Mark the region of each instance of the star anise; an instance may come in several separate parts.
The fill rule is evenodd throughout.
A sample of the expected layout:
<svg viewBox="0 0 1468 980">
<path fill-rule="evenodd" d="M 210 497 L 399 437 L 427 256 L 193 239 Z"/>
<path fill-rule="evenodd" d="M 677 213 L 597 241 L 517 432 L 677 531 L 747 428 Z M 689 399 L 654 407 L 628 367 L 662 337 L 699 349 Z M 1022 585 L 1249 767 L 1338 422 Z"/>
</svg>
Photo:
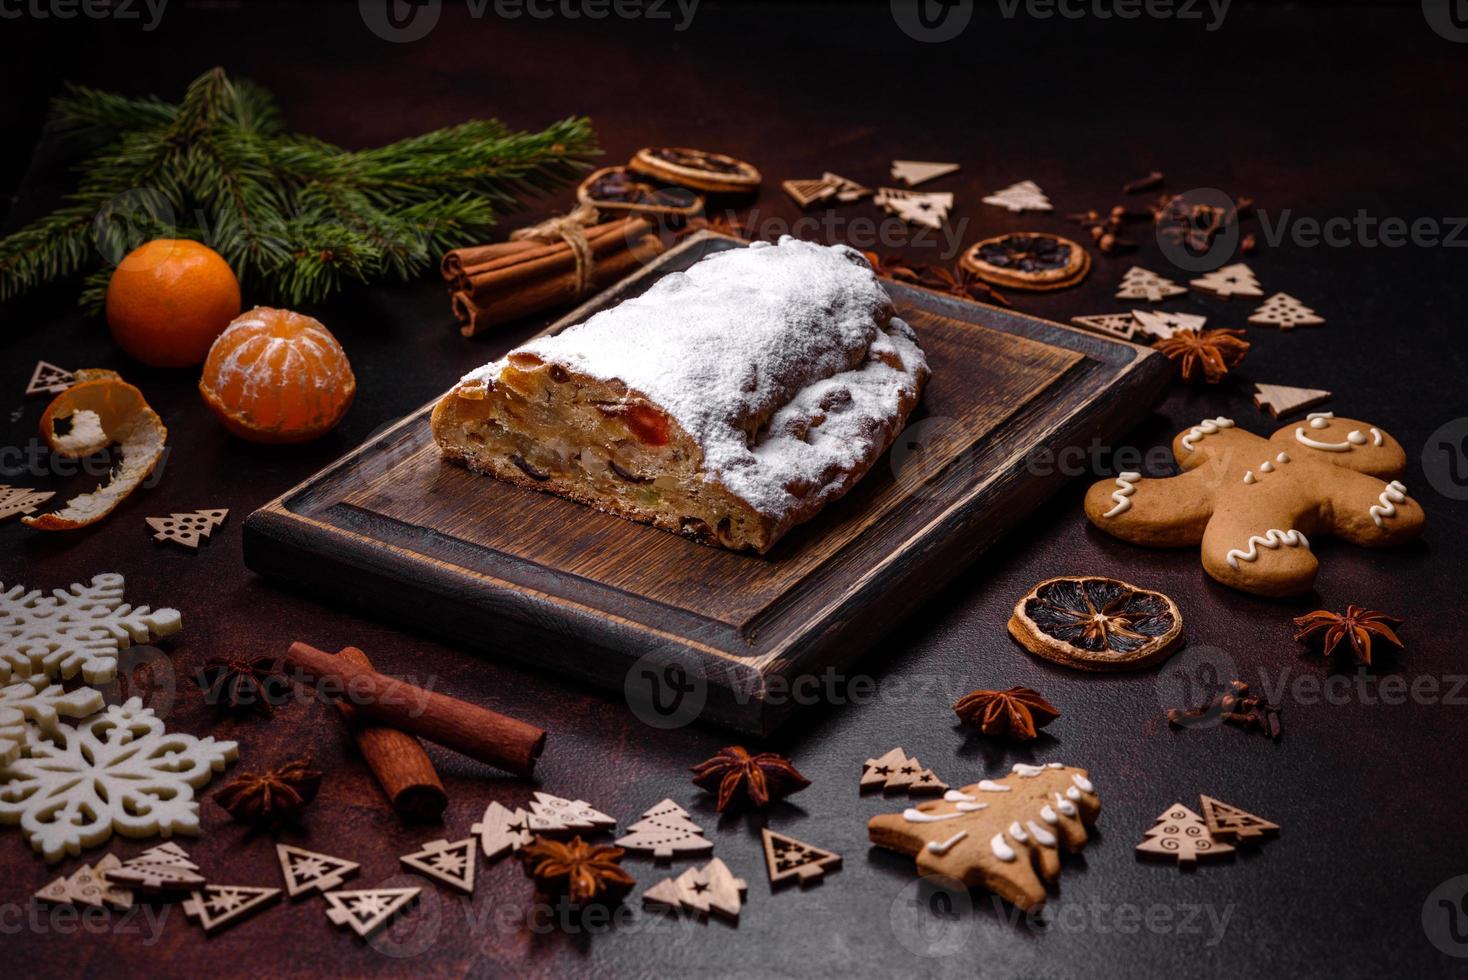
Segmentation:
<svg viewBox="0 0 1468 980">
<path fill-rule="evenodd" d="M 957 266 L 951 270 L 942 266 L 925 267 L 922 273 L 920 283 L 926 287 L 965 299 L 981 299 L 1005 306 L 1011 305 L 1007 299 L 965 267 Z"/>
<path fill-rule="evenodd" d="M 542 892 L 549 895 L 566 895 L 575 906 L 595 902 L 612 903 L 623 897 L 637 884 L 619 862 L 625 852 L 622 848 L 585 843 L 578 835 L 567 843 L 538 836 L 520 851 L 526 875 L 534 881 Z"/>
<path fill-rule="evenodd" d="M 721 812 L 730 806 L 741 791 L 748 802 L 759 808 L 767 807 L 770 802 L 806 788 L 811 783 L 788 760 L 777 754 L 768 752 L 752 755 L 740 746 L 730 746 L 720 750 L 716 755 L 691 769 L 695 785 L 711 792 L 717 790 L 716 809 Z"/>
<path fill-rule="evenodd" d="M 288 678 L 282 668 L 283 661 L 279 657 L 263 656 L 226 656 L 209 658 L 198 672 L 197 676 L 207 703 L 233 711 L 255 710 L 267 714 L 284 698 Z"/>
<path fill-rule="evenodd" d="M 1181 379 L 1189 382 L 1201 379 L 1210 384 L 1220 383 L 1229 370 L 1240 363 L 1250 348 L 1249 342 L 1241 339 L 1244 335 L 1243 329 L 1178 330 L 1172 336 L 1155 343 L 1155 348 L 1177 363 Z"/>
<path fill-rule="evenodd" d="M 246 773 L 234 779 L 213 797 L 235 820 L 263 828 L 277 827 L 298 815 L 316 797 L 323 773 L 310 767 L 310 759 L 294 759 L 262 773 Z"/>
<path fill-rule="evenodd" d="M 1016 740 L 1026 741 L 1038 738 L 1037 730 L 1059 717 L 1060 712 L 1050 704 L 1037 692 L 1025 687 L 1015 686 L 1005 690 L 976 690 L 959 699 L 953 707 L 962 722 L 977 727 L 983 734 L 1009 737 Z"/>
<path fill-rule="evenodd" d="M 682 228 L 674 233 L 674 239 L 680 240 L 705 229 L 741 240 L 748 240 L 749 229 L 745 228 L 745 219 L 741 219 L 732 210 L 711 217 L 699 216 L 688 219 Z"/>
<path fill-rule="evenodd" d="M 919 282 L 923 276 L 925 267 L 907 263 L 904 259 L 896 255 L 882 255 L 874 251 L 863 251 L 863 255 L 878 277 L 913 283 Z"/>
<path fill-rule="evenodd" d="M 1377 611 L 1367 610 L 1354 604 L 1349 604 L 1344 614 L 1321 610 L 1293 619 L 1298 631 L 1295 636 L 1296 641 L 1306 641 L 1322 631 L 1324 635 L 1322 654 L 1328 656 L 1344 641 L 1349 641 L 1357 664 L 1370 665 L 1372 661 L 1372 637 L 1377 636 L 1400 649 L 1405 646 L 1395 632 L 1395 627 L 1401 626 L 1402 620 Z"/>
</svg>

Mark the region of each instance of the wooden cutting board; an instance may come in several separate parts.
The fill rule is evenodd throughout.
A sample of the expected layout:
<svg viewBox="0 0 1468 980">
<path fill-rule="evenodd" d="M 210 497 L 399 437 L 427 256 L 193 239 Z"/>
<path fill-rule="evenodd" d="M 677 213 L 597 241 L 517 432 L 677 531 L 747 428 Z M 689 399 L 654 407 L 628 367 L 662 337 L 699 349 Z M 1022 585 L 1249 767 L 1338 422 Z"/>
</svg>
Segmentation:
<svg viewBox="0 0 1468 980">
<path fill-rule="evenodd" d="M 708 720 L 754 734 L 767 733 L 804 702 L 812 679 L 842 670 L 1067 479 L 1035 453 L 1115 437 L 1139 421 L 1155 404 L 1171 375 L 1170 363 L 1153 351 L 1017 313 L 888 282 L 898 310 L 919 334 L 934 373 L 917 411 L 893 448 L 851 492 L 761 557 L 722 551 L 538 492 L 513 487 L 441 461 L 429 430 L 430 404 L 250 516 L 244 530 L 245 562 L 254 570 L 492 656 L 514 658 L 611 688 L 648 722 L 665 727 Z M 640 292 L 661 276 L 738 242 L 703 232 L 551 326 L 553 333 Z"/>
</svg>

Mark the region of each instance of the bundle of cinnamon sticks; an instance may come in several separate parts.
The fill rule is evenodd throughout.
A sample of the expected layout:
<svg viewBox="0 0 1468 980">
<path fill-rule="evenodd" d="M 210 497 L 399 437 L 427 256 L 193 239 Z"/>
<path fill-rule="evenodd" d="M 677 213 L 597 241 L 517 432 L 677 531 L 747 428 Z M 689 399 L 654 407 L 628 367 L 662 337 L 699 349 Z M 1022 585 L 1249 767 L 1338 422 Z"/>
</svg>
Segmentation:
<svg viewBox="0 0 1468 980">
<path fill-rule="evenodd" d="M 567 240 L 524 239 L 452 250 L 444 255 L 441 270 L 451 294 L 452 308 L 465 337 L 555 306 L 570 304 L 632 272 L 661 252 L 664 246 L 647 219 L 632 216 L 584 228 L 587 247 L 580 256 Z"/>
</svg>

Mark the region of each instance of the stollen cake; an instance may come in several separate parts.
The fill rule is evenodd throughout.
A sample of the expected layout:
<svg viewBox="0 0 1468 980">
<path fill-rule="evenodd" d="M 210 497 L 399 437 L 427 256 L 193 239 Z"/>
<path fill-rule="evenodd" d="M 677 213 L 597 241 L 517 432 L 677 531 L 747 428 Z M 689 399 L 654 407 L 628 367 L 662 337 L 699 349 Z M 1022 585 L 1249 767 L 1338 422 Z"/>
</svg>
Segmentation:
<svg viewBox="0 0 1468 980">
<path fill-rule="evenodd" d="M 686 271 L 669 273 L 644 293 L 554 335 L 538 337 L 463 378 L 435 407 L 432 434 L 447 458 L 515 485 L 551 492 L 617 515 L 731 549 L 767 552 L 787 531 L 848 491 L 878 460 L 905 425 L 930 372 L 913 330 L 894 314 L 892 301 L 861 254 L 845 245 L 823 246 L 785 237 L 776 245 L 765 242 L 710 254 Z"/>
</svg>

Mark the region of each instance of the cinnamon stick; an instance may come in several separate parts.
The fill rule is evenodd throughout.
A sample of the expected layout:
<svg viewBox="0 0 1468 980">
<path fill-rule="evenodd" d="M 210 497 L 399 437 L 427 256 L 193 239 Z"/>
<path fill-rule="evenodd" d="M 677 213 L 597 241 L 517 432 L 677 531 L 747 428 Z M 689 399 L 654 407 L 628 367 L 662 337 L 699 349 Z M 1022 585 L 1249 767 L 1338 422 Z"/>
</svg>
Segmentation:
<svg viewBox="0 0 1468 980">
<path fill-rule="evenodd" d="M 455 291 L 451 297 L 451 304 L 465 336 L 473 336 L 488 329 L 555 306 L 572 303 L 583 297 L 578 291 L 574 258 L 567 246 L 564 256 L 527 262 L 474 280 L 472 289 Z M 632 242 L 628 249 L 611 252 L 597 259 L 591 283 L 593 289 L 600 289 L 640 268 L 663 251 L 662 241 L 654 234 L 646 234 Z"/>
<path fill-rule="evenodd" d="M 445 280 L 453 290 L 467 289 L 466 280 L 490 272 L 556 256 L 573 259 L 569 246 L 564 241 L 542 242 L 530 240 L 513 241 L 453 250 L 445 254 L 441 268 Z M 584 233 L 594 256 L 622 248 L 651 230 L 651 224 L 642 218 L 628 217 L 585 228 Z"/>
<path fill-rule="evenodd" d="M 428 755 L 417 738 L 395 728 L 376 723 L 360 716 L 356 708 L 344 701 L 337 701 L 337 707 L 351 730 L 358 748 L 395 810 L 406 818 L 422 822 L 439 820 L 448 804 L 446 791 Z M 347 647 L 338 652 L 337 658 L 370 670 L 373 666 L 364 652 L 356 647 Z"/>
<path fill-rule="evenodd" d="M 521 776 L 529 777 L 544 746 L 546 734 L 542 729 L 470 703 L 422 689 L 296 641 L 287 651 L 286 661 L 318 679 L 330 682 L 332 698 L 348 697 L 353 708 L 368 717 Z"/>
</svg>

